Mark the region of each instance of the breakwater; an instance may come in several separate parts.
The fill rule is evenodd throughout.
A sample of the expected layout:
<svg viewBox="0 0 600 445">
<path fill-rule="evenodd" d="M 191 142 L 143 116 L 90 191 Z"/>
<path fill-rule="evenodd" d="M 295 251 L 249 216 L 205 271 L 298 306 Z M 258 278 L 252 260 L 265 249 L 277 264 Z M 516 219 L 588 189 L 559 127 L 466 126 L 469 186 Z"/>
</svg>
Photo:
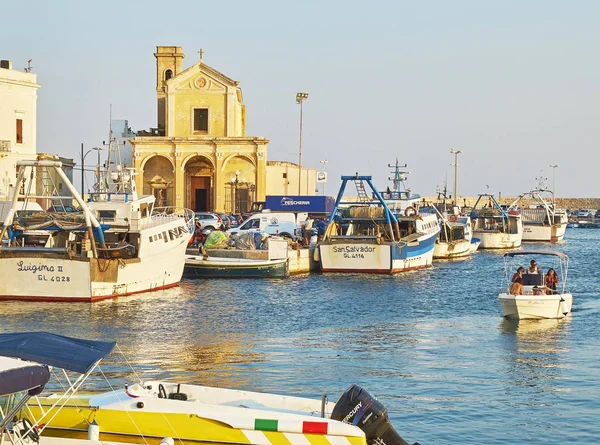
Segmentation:
<svg viewBox="0 0 600 445">
<path fill-rule="evenodd" d="M 600 208 L 600 198 L 556 198 L 556 202 L 557 208 L 573 210 L 582 209 L 591 209 L 595 210 Z M 461 205 L 471 207 L 475 204 L 477 197 L 459 197 L 457 202 Z M 516 200 L 516 197 L 501 197 L 497 199 L 501 205 L 510 204 Z M 532 204 L 535 204 L 535 200 L 528 198 L 523 198 L 521 202 L 521 206 Z M 425 197 L 425 201 L 433 202 L 437 201 L 437 197 Z"/>
</svg>

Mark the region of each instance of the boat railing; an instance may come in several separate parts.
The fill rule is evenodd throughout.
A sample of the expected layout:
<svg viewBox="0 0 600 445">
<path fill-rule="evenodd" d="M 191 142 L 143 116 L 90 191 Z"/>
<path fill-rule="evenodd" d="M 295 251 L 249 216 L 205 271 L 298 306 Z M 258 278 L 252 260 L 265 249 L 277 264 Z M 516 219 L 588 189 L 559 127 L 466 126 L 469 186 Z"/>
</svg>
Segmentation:
<svg viewBox="0 0 600 445">
<path fill-rule="evenodd" d="M 174 220 L 183 218 L 190 233 L 193 231 L 194 223 L 194 212 L 191 210 L 183 207 L 169 206 L 157 207 L 154 208 L 150 217 L 139 221 L 138 226 L 138 230 L 146 229 L 160 225 Z"/>
</svg>

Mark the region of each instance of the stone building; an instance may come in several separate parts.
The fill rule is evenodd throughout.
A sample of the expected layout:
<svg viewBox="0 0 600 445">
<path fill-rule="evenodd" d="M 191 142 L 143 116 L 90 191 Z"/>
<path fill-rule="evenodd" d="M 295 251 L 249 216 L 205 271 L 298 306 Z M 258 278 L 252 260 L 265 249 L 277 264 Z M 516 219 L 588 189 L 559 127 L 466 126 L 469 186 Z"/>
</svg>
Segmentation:
<svg viewBox="0 0 600 445">
<path fill-rule="evenodd" d="M 28 71 L 13 70 L 11 61 L 3 59 L 0 63 L 0 200 L 7 200 L 16 185 L 16 161 L 24 159 L 36 159 L 36 133 L 37 91 L 40 86 L 37 82 L 37 75 Z M 29 188 L 28 177 L 20 187 L 24 191 Z"/>
<path fill-rule="evenodd" d="M 147 132 L 140 132 L 131 140 L 133 164 L 137 172 L 137 188 L 145 194 L 154 194 L 157 198 L 157 205 L 171 205 L 187 207 L 195 211 L 209 210 L 231 212 L 239 212 L 247 210 L 253 200 L 263 200 L 266 192 L 266 164 L 268 140 L 263 137 L 246 136 L 246 111 L 238 81 L 233 80 L 206 64 L 202 59 L 202 50 L 199 61 L 187 69 L 182 69 L 183 51 L 179 46 L 158 46 L 155 54 L 156 62 L 156 87 L 158 110 L 157 127 Z"/>
</svg>

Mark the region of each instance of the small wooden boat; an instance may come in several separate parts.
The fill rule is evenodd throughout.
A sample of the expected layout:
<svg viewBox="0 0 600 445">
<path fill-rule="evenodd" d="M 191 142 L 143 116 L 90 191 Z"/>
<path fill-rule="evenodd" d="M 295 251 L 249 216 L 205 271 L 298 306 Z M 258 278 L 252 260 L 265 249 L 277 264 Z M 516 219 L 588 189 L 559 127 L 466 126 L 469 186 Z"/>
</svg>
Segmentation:
<svg viewBox="0 0 600 445">
<path fill-rule="evenodd" d="M 230 258 L 212 257 L 208 255 L 186 255 L 184 273 L 184 278 L 281 278 L 289 276 L 289 260 L 286 258 L 269 260 L 265 259 Z"/>
</svg>

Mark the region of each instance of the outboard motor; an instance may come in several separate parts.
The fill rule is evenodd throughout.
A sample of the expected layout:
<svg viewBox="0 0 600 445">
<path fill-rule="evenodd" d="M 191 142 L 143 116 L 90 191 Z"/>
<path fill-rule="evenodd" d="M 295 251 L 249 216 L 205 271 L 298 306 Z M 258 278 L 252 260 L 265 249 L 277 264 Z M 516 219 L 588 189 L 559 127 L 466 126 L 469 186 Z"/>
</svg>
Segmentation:
<svg viewBox="0 0 600 445">
<path fill-rule="evenodd" d="M 342 421 L 357 426 L 365 432 L 368 445 L 409 445 L 395 430 L 389 421 L 386 408 L 377 400 L 366 391 L 357 385 L 351 385 L 342 395 L 336 404 L 331 415 L 331 419 Z M 420 445 L 416 443 L 412 445 Z"/>
</svg>

